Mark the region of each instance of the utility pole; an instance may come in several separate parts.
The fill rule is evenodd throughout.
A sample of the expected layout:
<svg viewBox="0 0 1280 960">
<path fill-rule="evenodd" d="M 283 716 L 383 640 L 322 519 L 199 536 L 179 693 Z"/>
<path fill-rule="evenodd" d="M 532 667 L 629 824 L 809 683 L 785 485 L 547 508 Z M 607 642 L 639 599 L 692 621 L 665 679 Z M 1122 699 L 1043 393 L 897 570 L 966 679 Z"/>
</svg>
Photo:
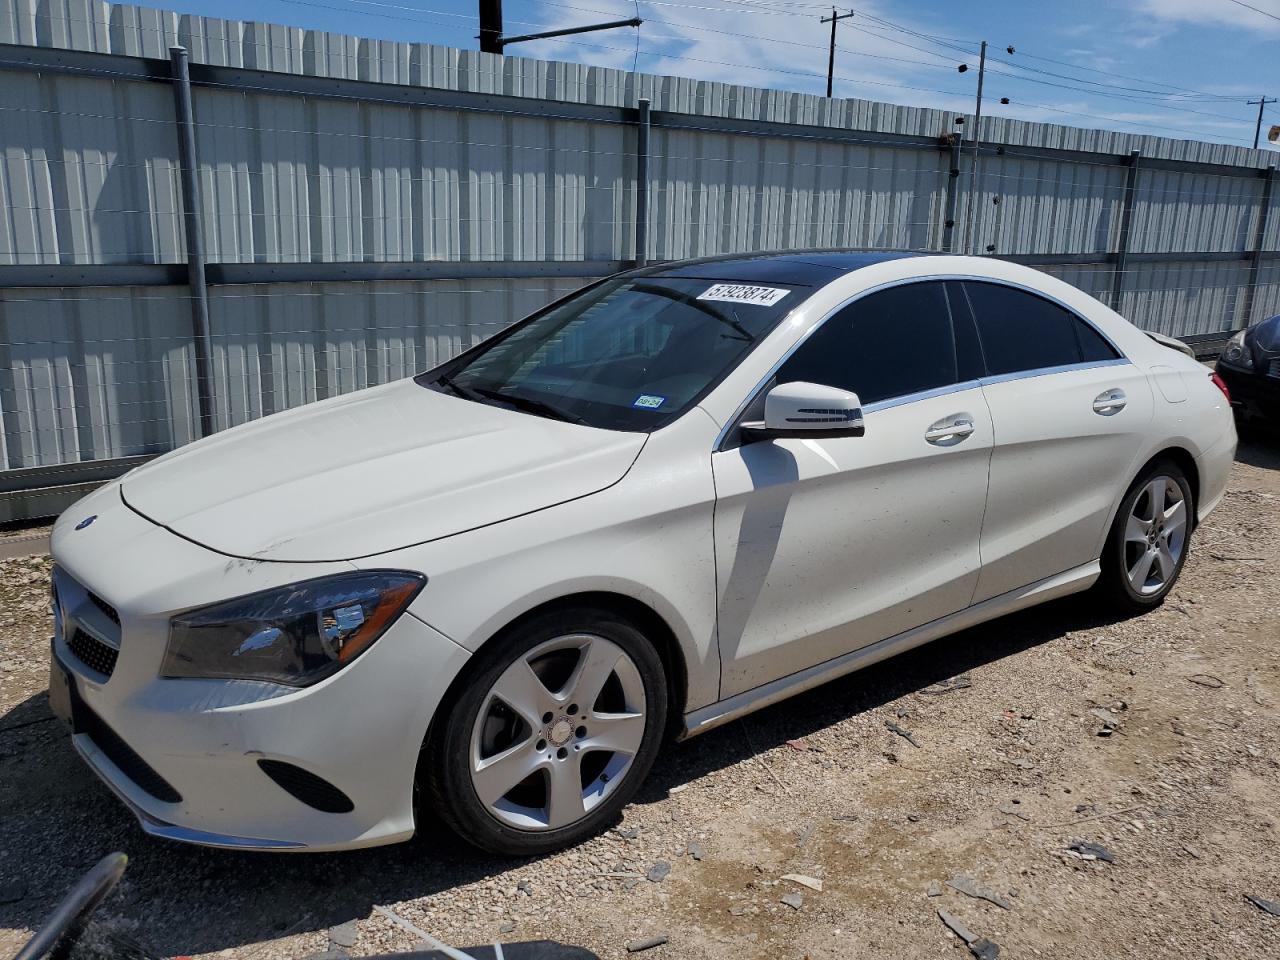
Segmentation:
<svg viewBox="0 0 1280 960">
<path fill-rule="evenodd" d="M 1269 99 L 1262 95 L 1258 101 L 1247 101 L 1248 105 L 1252 105 L 1257 104 L 1259 108 L 1253 145 L 1254 149 L 1258 149 L 1265 106 L 1269 103 L 1274 103 L 1278 102 L 1276 98 Z"/>
<path fill-rule="evenodd" d="M 516 43 L 622 27 L 639 27 L 643 21 L 638 17 L 583 26 L 565 28 L 509 37 L 503 35 L 503 20 L 501 0 L 479 0 L 479 19 L 480 23 L 479 44 L 481 52 L 502 54 L 506 45 Z"/>
<path fill-rule="evenodd" d="M 979 71 L 977 87 L 972 141 L 973 145 L 973 158 L 971 168 L 971 177 L 969 209 L 966 225 L 965 252 L 971 254 L 975 253 L 973 246 L 975 235 L 975 221 L 980 210 L 980 202 L 977 192 L 979 184 L 980 150 L 983 90 L 985 74 L 985 61 L 988 42 L 984 40 L 981 42 Z"/>
<path fill-rule="evenodd" d="M 824 17 L 820 19 L 822 23 L 831 22 L 831 28 L 827 78 L 826 97 L 831 98 L 833 94 L 834 61 L 836 44 L 836 31 L 838 20 L 851 18 L 855 15 L 852 10 L 846 14 L 839 14 L 833 6 L 831 18 Z"/>
</svg>

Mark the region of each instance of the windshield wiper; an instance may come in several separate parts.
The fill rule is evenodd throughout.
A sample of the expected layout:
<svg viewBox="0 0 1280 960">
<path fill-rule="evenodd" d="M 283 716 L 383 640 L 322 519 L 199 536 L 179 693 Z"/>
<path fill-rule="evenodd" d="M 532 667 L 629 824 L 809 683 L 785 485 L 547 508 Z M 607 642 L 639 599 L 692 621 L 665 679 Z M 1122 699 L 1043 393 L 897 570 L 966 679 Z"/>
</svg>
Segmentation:
<svg viewBox="0 0 1280 960">
<path fill-rule="evenodd" d="M 442 374 L 433 381 L 443 386 L 458 396 L 476 402 L 485 403 L 485 397 L 481 392 L 457 383 L 453 378 L 446 374 Z"/>
<path fill-rule="evenodd" d="M 580 424 L 587 424 L 586 420 L 545 401 L 513 394 L 490 388 L 465 386 L 456 382 L 453 378 L 445 373 L 435 378 L 434 382 L 446 388 L 458 396 L 476 402 L 488 404 L 490 400 L 496 400 L 522 410 L 553 419 Z"/>
<path fill-rule="evenodd" d="M 486 388 L 475 388 L 475 392 L 485 397 L 500 401 L 522 410 L 553 419 L 578 424 L 587 424 L 586 420 L 555 405 L 539 399 L 508 393 L 498 390 Z"/>
</svg>

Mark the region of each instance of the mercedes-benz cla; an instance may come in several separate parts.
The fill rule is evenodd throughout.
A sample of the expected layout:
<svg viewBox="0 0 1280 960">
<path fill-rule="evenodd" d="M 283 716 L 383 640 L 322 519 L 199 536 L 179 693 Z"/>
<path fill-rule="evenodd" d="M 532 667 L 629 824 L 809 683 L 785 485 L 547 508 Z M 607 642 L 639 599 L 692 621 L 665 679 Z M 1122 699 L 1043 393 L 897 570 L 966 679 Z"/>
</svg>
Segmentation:
<svg viewBox="0 0 1280 960">
<path fill-rule="evenodd" d="M 982 258 L 812 251 L 671 263 L 599 280 L 421 375 L 263 418 L 166 454 L 87 497 L 61 517 L 53 533 L 56 603 L 51 702 L 72 723 L 74 746 L 155 835 L 208 844 L 267 849 L 334 849 L 398 841 L 439 820 L 485 849 L 520 855 L 571 844 L 608 825 L 644 779 L 665 736 L 688 736 L 930 640 L 1018 609 L 1089 588 L 1130 612 L 1157 606 L 1178 579 L 1195 525 L 1221 498 L 1237 440 L 1226 396 L 1194 360 L 1151 339 L 1092 297 L 1039 271 Z"/>
</svg>

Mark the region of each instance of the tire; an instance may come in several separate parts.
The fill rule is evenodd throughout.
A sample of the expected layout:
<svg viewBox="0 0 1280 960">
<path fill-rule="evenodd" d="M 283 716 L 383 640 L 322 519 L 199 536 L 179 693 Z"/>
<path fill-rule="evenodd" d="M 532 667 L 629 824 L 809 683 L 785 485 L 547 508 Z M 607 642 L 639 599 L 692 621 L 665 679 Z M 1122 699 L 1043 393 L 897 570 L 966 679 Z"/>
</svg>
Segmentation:
<svg viewBox="0 0 1280 960">
<path fill-rule="evenodd" d="M 1126 492 L 1108 535 L 1101 559 L 1101 575 L 1096 588 L 1098 595 L 1114 608 L 1127 613 L 1141 613 L 1159 606 L 1175 584 L 1186 561 L 1195 519 L 1195 507 L 1191 486 L 1182 469 L 1174 461 L 1162 460 L 1152 465 L 1139 476 Z M 1164 501 L 1164 519 L 1155 518 L 1152 499 L 1162 497 Z"/>
<path fill-rule="evenodd" d="M 667 727 L 668 681 L 656 647 L 634 624 L 605 607 L 582 607 L 539 614 L 496 636 L 474 657 L 451 696 L 441 704 L 418 767 L 421 793 L 439 818 L 470 844 L 496 854 L 525 857 L 542 854 L 578 843 L 611 824 L 650 771 Z M 578 782 L 580 803 L 574 803 L 573 782 Z"/>
</svg>

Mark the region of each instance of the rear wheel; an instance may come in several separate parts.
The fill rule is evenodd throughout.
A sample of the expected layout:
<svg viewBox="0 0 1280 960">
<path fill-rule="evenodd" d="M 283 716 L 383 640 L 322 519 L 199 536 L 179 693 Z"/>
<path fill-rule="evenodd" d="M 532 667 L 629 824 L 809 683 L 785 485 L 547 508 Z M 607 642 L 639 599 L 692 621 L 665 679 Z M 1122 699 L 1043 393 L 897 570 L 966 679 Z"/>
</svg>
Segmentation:
<svg viewBox="0 0 1280 960">
<path fill-rule="evenodd" d="M 1143 473 L 1128 490 L 1114 521 L 1101 560 L 1102 571 L 1098 586 L 1100 592 L 1113 604 L 1126 611 L 1141 612 L 1158 606 L 1173 587 L 1185 562 L 1194 520 L 1194 503 L 1190 485 L 1183 471 L 1171 461 L 1160 461 Z"/>
<path fill-rule="evenodd" d="M 463 838 L 485 850 L 508 855 L 535 855 L 579 842 L 608 824 L 631 797 L 653 764 L 666 724 L 667 688 L 662 663 L 652 643 L 633 625 L 606 609 L 585 608 L 541 615 L 495 639 L 478 654 L 456 699 L 446 704 L 424 761 L 427 791 L 438 814 Z"/>
</svg>

